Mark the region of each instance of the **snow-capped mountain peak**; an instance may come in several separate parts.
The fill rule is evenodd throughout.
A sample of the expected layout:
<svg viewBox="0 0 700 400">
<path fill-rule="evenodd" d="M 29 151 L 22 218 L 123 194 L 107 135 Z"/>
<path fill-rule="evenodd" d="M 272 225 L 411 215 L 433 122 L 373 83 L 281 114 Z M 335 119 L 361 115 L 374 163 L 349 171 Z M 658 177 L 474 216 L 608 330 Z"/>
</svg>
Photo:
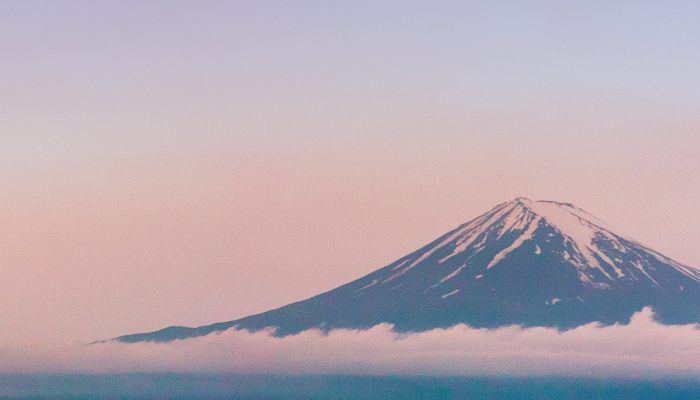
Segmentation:
<svg viewBox="0 0 700 400">
<path fill-rule="evenodd" d="M 674 261 L 632 240 L 612 232 L 607 224 L 588 212 L 570 203 L 543 200 L 535 202 L 523 196 L 502 204 L 451 232 L 440 241 L 412 260 L 407 260 L 394 268 L 395 272 L 382 283 L 396 280 L 419 264 L 427 262 L 436 254 L 445 254 L 436 260 L 438 265 L 463 256 L 465 262 L 441 281 L 452 279 L 472 264 L 484 263 L 483 259 L 473 258 L 485 248 L 499 249 L 485 264 L 484 271 L 478 271 L 482 277 L 501 264 L 516 251 L 527 245 L 538 255 L 542 255 L 543 249 L 560 257 L 564 263 L 575 266 L 579 279 L 586 284 L 600 288 L 609 287 L 609 281 L 628 279 L 636 280 L 645 279 L 656 285 L 660 285 L 649 268 L 650 259 L 670 264 L 680 272 L 692 279 L 700 282 L 700 274 L 695 270 Z"/>
</svg>

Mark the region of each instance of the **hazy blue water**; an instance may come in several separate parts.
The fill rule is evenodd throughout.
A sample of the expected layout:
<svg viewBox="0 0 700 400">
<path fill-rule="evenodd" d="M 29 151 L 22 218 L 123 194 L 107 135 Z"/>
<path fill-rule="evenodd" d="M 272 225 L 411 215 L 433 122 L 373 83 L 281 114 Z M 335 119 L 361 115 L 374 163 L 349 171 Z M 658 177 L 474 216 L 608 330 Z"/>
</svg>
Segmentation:
<svg viewBox="0 0 700 400">
<path fill-rule="evenodd" d="M 0 375 L 0 398 L 7 399 L 169 399 L 395 399 L 617 399 L 700 399 L 700 380 L 640 380 L 565 378 L 540 378 L 386 377 L 316 376 L 295 377 L 152 374 L 129 374 L 92 376 L 82 375 Z"/>
</svg>

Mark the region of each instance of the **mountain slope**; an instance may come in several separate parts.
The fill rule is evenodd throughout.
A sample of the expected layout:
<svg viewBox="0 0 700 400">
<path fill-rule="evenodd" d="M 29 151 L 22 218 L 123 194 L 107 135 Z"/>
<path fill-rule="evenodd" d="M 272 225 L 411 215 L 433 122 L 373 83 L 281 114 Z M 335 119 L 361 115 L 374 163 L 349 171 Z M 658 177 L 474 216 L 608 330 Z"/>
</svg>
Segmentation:
<svg viewBox="0 0 700 400">
<path fill-rule="evenodd" d="M 392 323 L 399 331 L 420 331 L 462 323 L 475 327 L 493 327 L 514 324 L 529 326 L 552 326 L 565 329 L 596 321 L 606 324 L 628 322 L 632 314 L 645 306 L 653 307 L 662 323 L 700 323 L 700 271 L 681 264 L 633 240 L 613 233 L 605 223 L 573 204 L 518 198 L 502 204 L 449 232 L 422 248 L 368 275 L 320 295 L 270 311 L 237 320 L 194 328 L 171 327 L 155 332 L 123 336 L 114 339 L 123 342 L 166 341 L 204 335 L 234 327 L 253 330 L 276 326 L 276 335 L 293 334 L 309 328 L 367 328 L 382 322 Z"/>
</svg>

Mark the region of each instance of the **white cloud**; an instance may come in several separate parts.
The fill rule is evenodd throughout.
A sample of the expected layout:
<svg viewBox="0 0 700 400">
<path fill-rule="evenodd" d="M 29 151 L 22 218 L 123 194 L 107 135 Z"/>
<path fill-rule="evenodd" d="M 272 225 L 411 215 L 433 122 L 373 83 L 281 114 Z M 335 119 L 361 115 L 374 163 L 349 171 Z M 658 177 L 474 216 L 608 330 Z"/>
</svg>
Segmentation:
<svg viewBox="0 0 700 400">
<path fill-rule="evenodd" d="M 282 338 L 271 336 L 270 331 L 252 332 L 231 330 L 203 337 L 167 343 L 107 344 L 84 346 L 57 346 L 41 349 L 19 348 L 0 350 L 0 372 L 120 372 L 153 371 L 254 373 L 306 373 L 495 375 L 499 374 L 536 375 L 634 376 L 683 375 L 700 376 L 700 330 L 697 325 L 667 326 L 654 322 L 651 309 L 645 309 L 634 316 L 630 324 L 602 327 L 593 323 L 563 333 L 551 328 L 524 328 L 513 326 L 496 329 L 475 329 L 463 325 L 420 333 L 396 334 L 388 324 L 378 325 L 368 330 L 335 330 L 326 335 L 314 329 Z"/>
</svg>

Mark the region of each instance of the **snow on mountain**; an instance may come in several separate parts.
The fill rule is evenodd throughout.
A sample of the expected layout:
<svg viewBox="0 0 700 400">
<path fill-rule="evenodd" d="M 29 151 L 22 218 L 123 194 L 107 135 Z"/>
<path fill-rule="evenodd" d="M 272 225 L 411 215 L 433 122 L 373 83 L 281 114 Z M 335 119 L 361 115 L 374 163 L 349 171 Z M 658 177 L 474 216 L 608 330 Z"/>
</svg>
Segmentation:
<svg viewBox="0 0 700 400">
<path fill-rule="evenodd" d="M 645 306 L 653 306 L 661 323 L 700 322 L 700 271 L 681 264 L 629 238 L 614 233 L 607 224 L 573 204 L 550 201 L 534 201 L 520 197 L 502 204 L 447 233 L 426 246 L 366 276 L 318 296 L 274 310 L 233 321 L 195 328 L 171 327 L 157 332 L 124 336 L 116 339 L 124 342 L 163 341 L 202 335 L 233 327 L 253 330 L 274 327 L 281 336 L 312 328 L 366 328 L 382 322 L 393 323 L 397 330 L 418 331 L 464 323 L 478 327 L 490 327 L 514 324 L 568 328 L 595 321 L 607 324 L 628 321 L 631 315 Z"/>
<path fill-rule="evenodd" d="M 596 217 L 571 204 L 551 201 L 532 201 L 526 198 L 518 198 L 512 201 L 501 204 L 487 213 L 457 228 L 446 239 L 422 254 L 415 260 L 406 260 L 394 269 L 398 271 L 383 282 L 392 281 L 428 259 L 434 254 L 444 248 L 452 248 L 450 254 L 436 261 L 439 265 L 461 254 L 468 253 L 472 255 L 479 253 L 487 242 L 498 241 L 506 235 L 515 235 L 510 244 L 495 255 L 486 265 L 486 271 L 495 267 L 514 251 L 528 241 L 532 242 L 534 233 L 539 230 L 552 230 L 543 241 L 550 243 L 558 238 L 562 240 L 561 246 L 555 250 L 568 263 L 576 268 L 581 281 L 589 285 L 607 285 L 607 281 L 626 279 L 647 279 L 657 285 L 658 284 L 647 270 L 649 266 L 646 260 L 650 256 L 658 261 L 669 264 L 683 274 L 700 283 L 700 275 L 698 271 L 682 265 L 632 240 L 613 233 L 607 225 Z M 462 271 L 472 261 L 470 256 L 466 263 L 443 279 L 449 280 Z M 539 255 L 542 251 L 539 245 L 535 243 L 535 252 Z M 628 272 L 632 265 L 637 272 Z"/>
</svg>

